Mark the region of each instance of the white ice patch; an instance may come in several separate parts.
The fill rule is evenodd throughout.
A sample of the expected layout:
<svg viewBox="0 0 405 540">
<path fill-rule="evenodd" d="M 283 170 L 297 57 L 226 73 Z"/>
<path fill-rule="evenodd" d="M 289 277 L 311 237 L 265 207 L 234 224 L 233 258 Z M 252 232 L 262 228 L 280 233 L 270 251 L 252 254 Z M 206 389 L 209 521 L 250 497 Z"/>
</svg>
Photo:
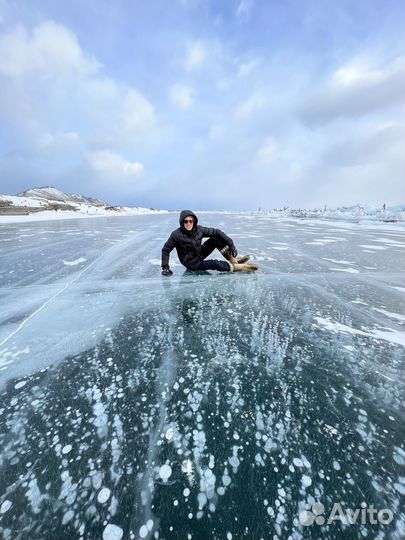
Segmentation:
<svg viewBox="0 0 405 540">
<path fill-rule="evenodd" d="M 333 332 L 339 332 L 346 333 L 354 335 L 359 335 L 376 339 L 380 339 L 401 345 L 405 347 L 405 337 L 404 333 L 395 330 L 387 329 L 387 331 L 375 329 L 373 332 L 367 332 L 355 329 L 341 323 L 324 318 L 320 317 L 314 317 L 317 322 L 319 326 L 323 327 Z"/>
<path fill-rule="evenodd" d="M 354 263 L 353 262 L 342 260 L 337 260 L 329 258 L 323 258 L 323 260 L 324 260 L 335 263 L 336 264 L 350 265 Z"/>
<path fill-rule="evenodd" d="M 28 381 L 21 381 L 15 385 L 15 389 L 19 389 L 25 386 L 27 382 Z"/>
<path fill-rule="evenodd" d="M 150 259 L 149 262 L 151 265 L 160 267 L 161 265 L 161 259 Z M 171 259 L 170 262 L 170 266 L 182 266 L 181 263 L 180 263 L 175 260 Z"/>
<path fill-rule="evenodd" d="M 63 264 L 67 266 L 75 266 L 82 263 L 87 261 L 87 259 L 82 257 L 79 258 L 72 261 L 67 261 L 63 260 Z"/>
<path fill-rule="evenodd" d="M 387 331 L 381 330 L 375 330 L 370 336 L 376 339 L 380 339 L 403 346 L 405 346 L 405 335 L 403 331 L 399 331 L 387 329 Z"/>
<path fill-rule="evenodd" d="M 29 354 L 31 348 L 27 347 L 26 348 L 18 350 L 8 350 L 6 347 L 4 350 L 0 351 L 0 370 L 4 368 L 6 366 L 13 363 L 16 360 L 22 355 Z"/>
<path fill-rule="evenodd" d="M 322 246 L 331 243 L 339 241 L 345 241 L 345 239 L 344 238 L 336 237 L 325 237 L 323 238 L 314 238 L 314 241 L 312 242 L 307 242 L 307 244 L 313 245 L 317 245 Z"/>
<path fill-rule="evenodd" d="M 62 450 L 62 454 L 67 454 L 72 450 L 72 446 L 70 444 L 65 446 L 64 446 Z"/>
<path fill-rule="evenodd" d="M 395 319 L 401 321 L 405 321 L 405 317 L 403 314 L 393 313 L 382 309 L 376 308 L 372 308 L 373 310 L 383 314 L 390 318 Z"/>
<path fill-rule="evenodd" d="M 370 245 L 361 245 L 359 246 L 366 249 L 377 250 L 386 250 L 387 248 L 386 246 Z"/>
<path fill-rule="evenodd" d="M 345 272 L 352 273 L 359 273 L 359 270 L 352 268 L 329 268 L 330 270 L 335 271 Z"/>
<path fill-rule="evenodd" d="M 386 244 L 390 246 L 399 247 L 403 248 L 405 243 L 388 238 L 375 238 L 374 241 Z"/>
</svg>

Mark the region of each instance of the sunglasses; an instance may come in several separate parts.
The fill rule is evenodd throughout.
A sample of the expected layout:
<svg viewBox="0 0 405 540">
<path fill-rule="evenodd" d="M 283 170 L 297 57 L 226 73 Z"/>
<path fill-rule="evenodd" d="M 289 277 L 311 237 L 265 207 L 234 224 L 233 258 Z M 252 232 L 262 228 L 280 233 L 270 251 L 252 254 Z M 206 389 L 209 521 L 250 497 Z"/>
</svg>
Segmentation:
<svg viewBox="0 0 405 540">
<path fill-rule="evenodd" d="M 194 220 L 192 219 L 186 219 L 182 222 L 187 223 L 194 223 Z"/>
</svg>

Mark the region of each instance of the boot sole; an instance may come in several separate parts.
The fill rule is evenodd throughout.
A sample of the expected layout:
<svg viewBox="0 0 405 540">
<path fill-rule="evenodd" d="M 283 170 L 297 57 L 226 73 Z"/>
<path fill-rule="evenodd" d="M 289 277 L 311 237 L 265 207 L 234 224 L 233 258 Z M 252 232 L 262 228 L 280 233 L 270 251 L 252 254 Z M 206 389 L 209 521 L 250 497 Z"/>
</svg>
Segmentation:
<svg viewBox="0 0 405 540">
<path fill-rule="evenodd" d="M 234 272 L 245 271 L 254 271 L 258 270 L 258 266 L 251 264 L 235 264 L 237 265 L 233 265 L 233 270 Z"/>
</svg>

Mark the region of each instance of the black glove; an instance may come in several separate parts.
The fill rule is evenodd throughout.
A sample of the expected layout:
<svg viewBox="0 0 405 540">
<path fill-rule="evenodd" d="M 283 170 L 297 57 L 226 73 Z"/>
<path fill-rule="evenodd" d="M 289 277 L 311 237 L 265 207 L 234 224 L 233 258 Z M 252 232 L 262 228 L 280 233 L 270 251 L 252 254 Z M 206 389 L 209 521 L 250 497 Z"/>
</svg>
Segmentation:
<svg viewBox="0 0 405 540">
<path fill-rule="evenodd" d="M 234 244 L 230 244 L 232 245 L 229 245 L 229 251 L 232 257 L 236 257 L 238 253 L 238 252 Z"/>
<path fill-rule="evenodd" d="M 163 268 L 162 271 L 162 275 L 165 276 L 172 276 L 173 274 L 173 272 L 169 269 L 171 268 Z"/>
</svg>

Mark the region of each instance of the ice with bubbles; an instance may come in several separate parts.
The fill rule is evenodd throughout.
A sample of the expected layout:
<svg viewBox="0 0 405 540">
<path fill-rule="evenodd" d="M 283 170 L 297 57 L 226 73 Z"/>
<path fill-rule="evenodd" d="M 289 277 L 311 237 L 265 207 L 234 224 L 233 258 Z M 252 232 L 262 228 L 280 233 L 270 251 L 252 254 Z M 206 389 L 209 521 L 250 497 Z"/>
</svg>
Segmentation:
<svg viewBox="0 0 405 540">
<path fill-rule="evenodd" d="M 188 273 L 171 253 L 172 278 L 160 276 L 160 251 L 171 230 L 178 226 L 176 213 L 0 225 L 0 442 L 1 448 L 0 535 L 7 540 L 68 538 L 118 540 L 122 538 L 253 539 L 343 538 L 402 538 L 404 533 L 405 466 L 403 377 L 404 367 L 404 224 L 371 220 L 342 219 L 338 221 L 245 213 L 201 213 L 200 223 L 222 229 L 233 238 L 240 254 L 249 254 L 261 269 L 255 273 Z M 354 511 L 364 503 L 393 513 L 391 523 L 358 523 L 346 528 L 324 519 L 337 501 Z"/>
</svg>

